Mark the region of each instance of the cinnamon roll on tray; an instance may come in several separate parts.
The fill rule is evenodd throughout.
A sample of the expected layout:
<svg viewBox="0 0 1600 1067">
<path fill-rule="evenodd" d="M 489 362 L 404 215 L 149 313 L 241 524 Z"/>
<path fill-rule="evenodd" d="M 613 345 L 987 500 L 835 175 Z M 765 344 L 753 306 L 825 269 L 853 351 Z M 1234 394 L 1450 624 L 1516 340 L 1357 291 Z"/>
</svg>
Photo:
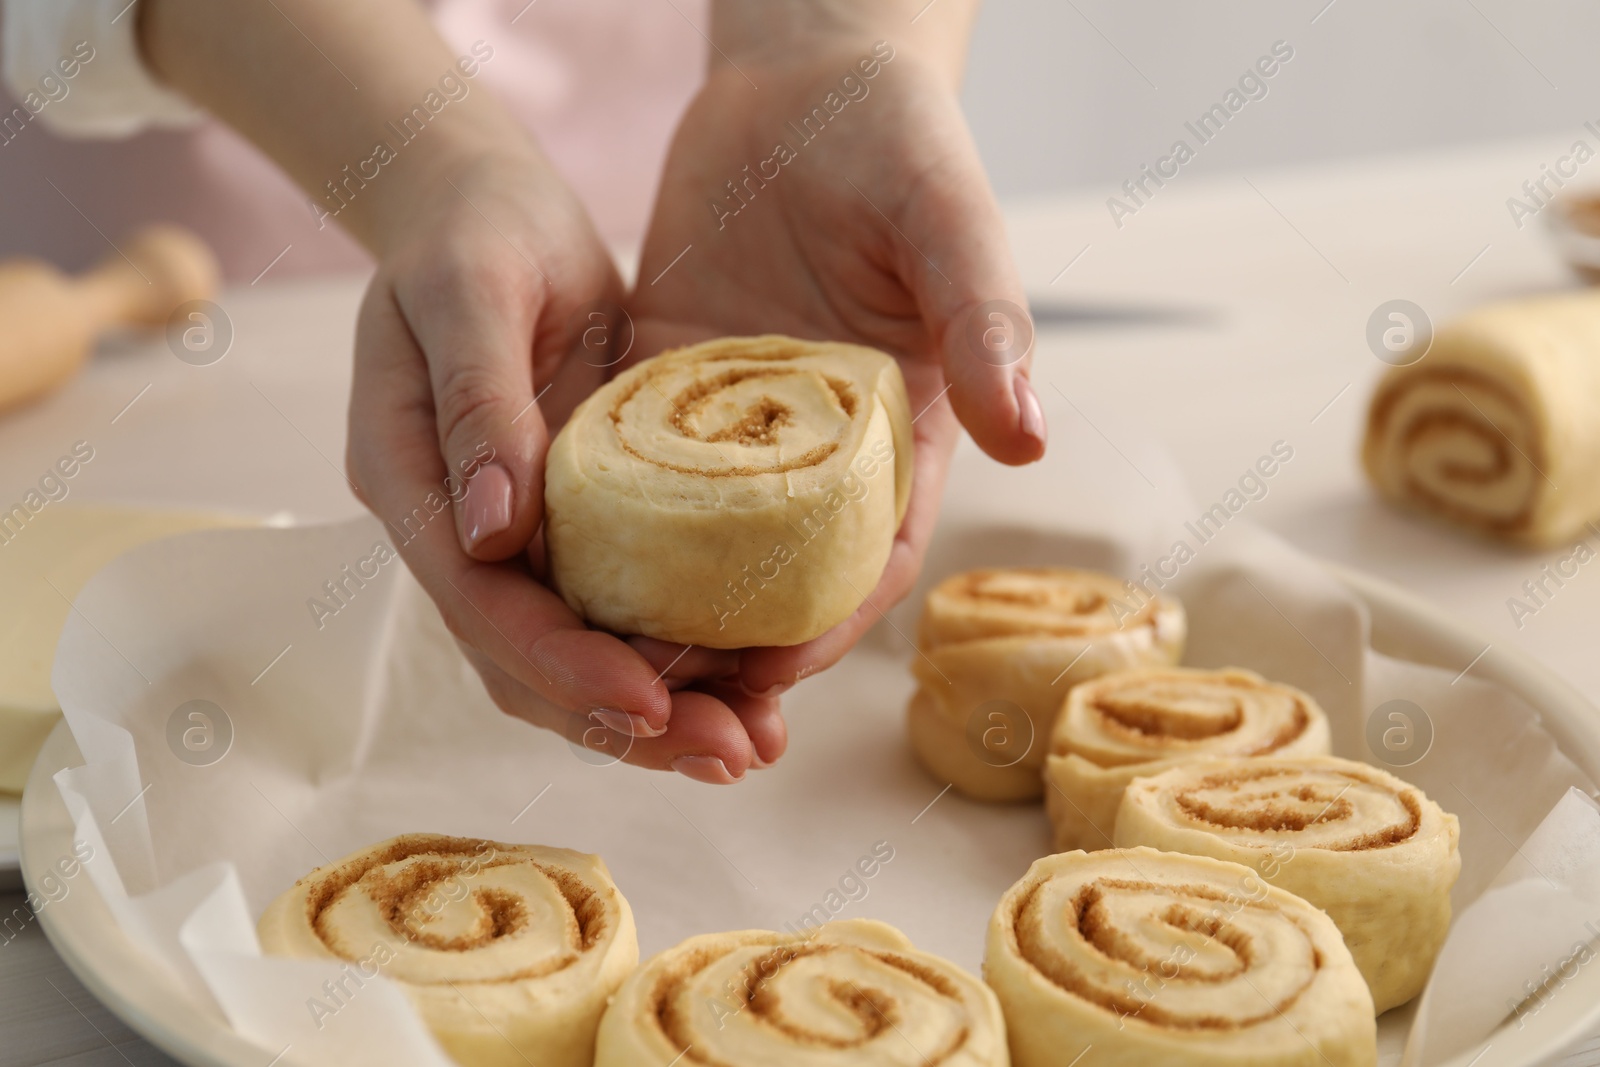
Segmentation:
<svg viewBox="0 0 1600 1067">
<path fill-rule="evenodd" d="M 1186 632 L 1184 611 L 1176 600 L 1131 595 L 1121 581 L 1097 572 L 1060 568 L 979 569 L 944 579 L 928 594 L 919 627 L 918 650 L 911 669 L 919 685 L 908 708 L 908 728 L 914 753 L 931 773 L 973 799 L 996 801 L 1036 800 L 1044 789 L 1041 777 L 1051 730 L 1070 688 L 1105 673 L 1133 667 L 1169 665 L 1180 657 Z"/>
<path fill-rule="evenodd" d="M 1249 867 L 1205 857 L 1135 848 L 1058 854 L 1038 860 L 1002 898 L 989 924 L 984 973 L 1004 1012 L 1015 1067 L 1057 1067 L 1078 1062 L 1114 1067 L 1373 1067 L 1378 1060 L 1372 996 L 1332 920 L 1306 901 L 1266 883 Z"/>
<path fill-rule="evenodd" d="M 1141 845 L 1231 861 L 1250 867 L 1265 880 L 1323 909 L 1340 929 L 1380 1013 L 1422 992 L 1447 934 L 1451 916 L 1450 893 L 1461 869 L 1458 820 L 1415 788 L 1379 768 L 1333 757 L 1270 758 L 1193 762 L 1133 782 L 1124 793 L 1116 819 L 1115 844 L 1120 847 Z"/>
<path fill-rule="evenodd" d="M 1169 667 L 1121 671 L 1074 687 L 1054 728 L 1044 771 L 1046 805 L 1058 850 L 1103 848 L 1111 844 L 1123 792 L 1132 781 L 1196 759 L 1221 756 L 1326 755 L 1330 750 L 1330 733 L 1324 712 L 1308 694 L 1242 669 L 1203 670 Z"/>
<path fill-rule="evenodd" d="M 855 919 L 830 922 L 804 934 L 743 931 L 696 936 L 650 959 L 623 984 L 601 1021 L 595 1067 L 898 1067 L 1007 1067 L 1006 1031 L 994 993 L 978 979 L 945 960 L 916 950 L 901 932 L 878 921 Z"/>
<path fill-rule="evenodd" d="M 912 419 L 898 363 L 875 349 L 840 343 L 816 343 L 771 335 L 716 340 L 664 353 L 624 371 L 582 403 L 550 447 L 545 480 L 546 536 L 554 584 L 568 604 L 591 623 L 609 630 L 716 648 L 791 645 L 813 639 L 850 616 L 877 585 L 908 503 L 913 471 Z"/>
<path fill-rule="evenodd" d="M 1475 311 L 1441 329 L 1419 359 L 1386 372 L 1370 403 L 1361 457 L 1368 477 L 1383 497 L 1493 538 L 1534 547 L 1549 547 L 1587 537 L 1600 514 L 1600 400 L 1600 294 L 1588 290 L 1494 304 Z"/>
<path fill-rule="evenodd" d="M 268 906 L 257 926 L 263 949 L 268 954 L 344 961 L 396 981 L 449 1055 L 465 1067 L 590 1067 L 596 1032 L 607 1000 L 639 962 L 633 914 L 599 858 L 565 849 L 414 833 L 378 843 L 308 874 Z"/>
</svg>

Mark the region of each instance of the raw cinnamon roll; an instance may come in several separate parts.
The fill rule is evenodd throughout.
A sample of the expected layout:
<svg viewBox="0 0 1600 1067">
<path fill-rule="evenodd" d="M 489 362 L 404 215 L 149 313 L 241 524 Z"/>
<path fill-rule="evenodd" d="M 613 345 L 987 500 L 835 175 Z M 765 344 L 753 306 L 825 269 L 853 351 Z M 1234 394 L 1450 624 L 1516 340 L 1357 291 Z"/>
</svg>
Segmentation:
<svg viewBox="0 0 1600 1067">
<path fill-rule="evenodd" d="M 1380 769 L 1349 760 L 1322 757 L 1297 759 L 1266 758 L 1190 764 L 1134 781 L 1124 793 L 1116 820 L 1115 843 L 1120 847 L 1140 845 L 1233 861 L 1252 867 L 1267 881 L 1301 897 L 1325 911 L 1335 922 L 1370 988 L 1378 1013 L 1408 1001 L 1423 990 L 1447 933 L 1451 915 L 1450 892 L 1460 872 L 1458 820 L 1413 787 Z"/>
<path fill-rule="evenodd" d="M 1092 1048 L 1084 1063 L 1114 1067 L 1178 1064 L 1196 1067 L 1368 1067 L 1377 1063 L 1375 1019 L 1370 995 L 1332 920 L 1305 901 L 1265 883 L 1248 867 L 1207 858 L 1140 848 L 1054 855 L 1038 860 L 1003 897 L 990 922 L 984 971 L 1004 1010 L 1015 1067 L 1050 1067 L 1073 1063 Z"/>
<path fill-rule="evenodd" d="M 1207 670 L 1155 668 L 1123 671 L 1074 687 L 1055 726 L 1044 772 L 1046 803 L 1058 850 L 1102 848 L 1111 844 L 1118 806 L 1125 788 L 1134 778 L 1156 774 L 1170 766 L 1206 757 L 1328 755 L 1331 742 L 1324 712 L 1309 695 L 1242 669 Z"/>
<path fill-rule="evenodd" d="M 639 961 L 633 915 L 600 858 L 564 849 L 416 833 L 381 842 L 307 875 L 270 905 L 258 924 L 263 948 L 268 954 L 346 960 L 367 980 L 380 974 L 399 983 L 451 1058 L 468 1067 L 523 1067 L 531 1061 L 550 1067 L 587 1067 L 592 1062 L 596 1029 L 608 998 Z"/>
<path fill-rule="evenodd" d="M 911 417 L 899 366 L 886 354 L 859 346 L 766 336 L 722 339 L 664 353 L 619 375 L 581 405 L 550 447 L 545 481 L 546 535 L 554 583 L 568 604 L 593 624 L 614 631 L 718 648 L 796 644 L 814 638 L 853 614 L 880 578 L 908 502 L 912 476 Z"/>
<path fill-rule="evenodd" d="M 1008 1063 L 1004 1024 L 994 995 L 983 983 L 948 961 L 917 951 L 905 936 L 890 926 L 868 919 L 828 922 L 807 935 L 746 931 L 697 936 L 652 958 L 633 974 L 614 998 L 601 1024 L 594 1067 L 776 1067 L 868 1065 L 875 1067 L 1004 1067 Z"/>
<path fill-rule="evenodd" d="M 1600 405 L 1600 295 L 1587 291 L 1496 304 L 1471 313 L 1440 331 L 1421 360 L 1386 373 L 1370 403 L 1362 461 L 1371 480 L 1382 496 L 1497 538 L 1539 547 L 1575 540 L 1600 513 Z"/>
<path fill-rule="evenodd" d="M 1071 686 L 1108 672 L 1136 666 L 1173 664 L 1179 657 L 1185 634 L 1184 611 L 1175 600 L 1130 595 L 1124 583 L 1098 572 L 1059 568 L 978 569 L 946 579 L 929 592 L 919 628 L 919 655 L 911 665 L 920 686 L 907 711 L 912 748 L 929 771 L 975 799 L 1000 801 L 1034 799 L 1042 793 L 1040 775 L 1052 726 Z"/>
</svg>

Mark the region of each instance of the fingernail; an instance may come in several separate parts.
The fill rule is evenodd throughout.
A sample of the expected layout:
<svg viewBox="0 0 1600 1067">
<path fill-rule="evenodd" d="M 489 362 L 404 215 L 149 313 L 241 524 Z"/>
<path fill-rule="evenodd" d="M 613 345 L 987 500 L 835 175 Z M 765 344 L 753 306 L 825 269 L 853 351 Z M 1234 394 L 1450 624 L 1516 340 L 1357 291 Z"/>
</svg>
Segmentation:
<svg viewBox="0 0 1600 1067">
<path fill-rule="evenodd" d="M 462 503 L 463 524 L 466 546 L 469 550 L 475 547 L 483 540 L 508 528 L 511 524 L 513 496 L 513 488 L 509 472 L 500 464 L 489 464 L 480 468 L 476 475 L 469 479 Z"/>
<path fill-rule="evenodd" d="M 773 764 L 761 759 L 758 753 L 752 752 L 750 767 L 751 769 L 762 770 L 770 768 Z"/>
<path fill-rule="evenodd" d="M 648 721 L 642 717 L 618 709 L 604 708 L 592 709 L 590 714 L 610 730 L 631 737 L 655 738 L 667 732 L 664 727 L 659 729 L 652 727 Z"/>
<path fill-rule="evenodd" d="M 1023 433 L 1043 445 L 1046 440 L 1046 425 L 1040 402 L 1029 381 L 1025 376 L 1019 374 L 1014 377 L 1014 390 L 1018 406 L 1019 426 Z"/>
<path fill-rule="evenodd" d="M 788 691 L 793 686 L 794 681 L 780 682 L 763 691 L 754 690 L 741 681 L 741 687 L 748 696 L 759 698 L 775 698 Z"/>
<path fill-rule="evenodd" d="M 731 775 L 722 759 L 711 756 L 683 755 L 670 760 L 670 767 L 676 772 L 703 783 L 721 785 L 732 784 L 741 780 Z"/>
</svg>

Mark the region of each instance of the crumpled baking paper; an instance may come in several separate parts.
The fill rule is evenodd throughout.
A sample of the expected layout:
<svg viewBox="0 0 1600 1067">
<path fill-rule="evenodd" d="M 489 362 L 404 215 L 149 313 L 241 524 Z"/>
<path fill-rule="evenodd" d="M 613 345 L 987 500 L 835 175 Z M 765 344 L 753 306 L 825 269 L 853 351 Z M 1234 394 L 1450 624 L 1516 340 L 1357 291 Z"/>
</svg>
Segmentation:
<svg viewBox="0 0 1600 1067">
<path fill-rule="evenodd" d="M 373 978 L 329 1013 L 323 986 L 339 969 L 319 962 L 261 958 L 252 923 L 270 900 L 311 869 L 395 833 L 429 831 L 572 847 L 602 855 L 634 908 L 645 955 L 707 930 L 792 927 L 808 916 L 877 917 L 904 929 L 919 946 L 978 971 L 986 921 L 1000 895 L 1050 843 L 1041 808 L 972 804 L 925 775 L 908 754 L 902 723 L 920 594 L 951 571 L 982 565 L 1060 563 L 1161 578 L 1189 609 L 1191 665 L 1240 665 L 1309 690 L 1331 714 L 1337 754 L 1373 760 L 1367 721 L 1382 707 L 1419 708 L 1432 740 L 1423 759 L 1395 770 L 1462 818 L 1463 875 L 1454 897 L 1459 918 L 1432 987 L 1419 1004 L 1388 1013 L 1379 1026 L 1384 1063 L 1433 1064 L 1482 1042 L 1510 1015 L 1524 979 L 1569 959 L 1595 912 L 1600 826 L 1589 780 L 1558 748 L 1523 701 L 1468 674 L 1393 660 L 1370 650 L 1364 605 L 1322 566 L 1249 523 L 1250 498 L 1291 469 L 1287 462 L 1202 506 L 1159 447 L 1102 411 L 1055 428 L 1050 459 L 1029 469 L 1003 470 L 970 450 L 959 453 L 921 587 L 837 667 L 802 683 L 785 700 L 792 741 L 783 761 L 728 789 L 622 766 L 498 713 L 402 563 L 363 564 L 388 537 L 374 519 L 314 528 L 211 531 L 144 546 L 103 570 L 80 595 L 58 650 L 53 684 L 87 764 L 55 776 L 81 837 L 96 848 L 87 869 L 123 929 L 188 992 L 180 1011 L 210 1013 L 283 1063 L 436 1065 L 448 1062 L 391 982 Z M 858 858 L 889 855 L 869 880 L 854 875 Z"/>
</svg>

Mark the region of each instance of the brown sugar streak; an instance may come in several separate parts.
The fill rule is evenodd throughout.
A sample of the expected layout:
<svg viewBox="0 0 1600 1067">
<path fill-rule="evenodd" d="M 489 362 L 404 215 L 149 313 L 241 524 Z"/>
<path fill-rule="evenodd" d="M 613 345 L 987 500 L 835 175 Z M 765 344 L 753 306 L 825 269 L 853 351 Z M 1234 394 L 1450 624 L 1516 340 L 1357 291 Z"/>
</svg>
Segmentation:
<svg viewBox="0 0 1600 1067">
<path fill-rule="evenodd" d="M 1221 829 L 1240 829 L 1261 832 L 1300 832 L 1314 825 L 1343 821 L 1354 815 L 1354 807 L 1340 794 L 1330 798 L 1314 792 L 1308 785 L 1289 784 L 1278 793 L 1254 795 L 1251 801 L 1266 800 L 1266 804 L 1252 803 L 1243 809 L 1214 805 L 1194 795 L 1199 792 L 1258 782 L 1274 777 L 1290 777 L 1291 771 L 1273 768 L 1251 768 L 1209 775 L 1190 788 L 1173 793 L 1173 802 L 1194 820 Z M 1393 794 L 1407 813 L 1405 821 L 1355 833 L 1346 839 L 1311 846 L 1330 851 L 1362 851 L 1390 847 L 1413 838 L 1420 829 L 1422 814 L 1418 797 L 1409 789 Z M 1343 775 L 1354 782 L 1385 789 L 1381 782 L 1353 775 Z M 1293 799 L 1305 804 L 1325 804 L 1316 815 L 1290 803 Z M 1281 805 L 1269 802 L 1281 796 Z"/>
<path fill-rule="evenodd" d="M 1187 683 L 1202 691 L 1220 686 L 1247 692 L 1234 697 L 1233 706 L 1221 714 L 1194 715 L 1177 712 L 1170 704 L 1151 698 L 1142 699 L 1135 695 L 1124 696 L 1108 685 L 1097 690 L 1092 706 L 1114 733 L 1140 741 L 1207 741 L 1232 733 L 1243 725 L 1246 717 L 1242 702 L 1258 687 L 1238 680 L 1221 679 Z M 1295 696 L 1291 718 L 1271 737 L 1251 749 L 1234 753 L 1238 755 L 1259 755 L 1278 751 L 1301 736 L 1309 725 L 1310 717 L 1302 701 Z M 1136 687 L 1147 685 L 1146 679 L 1136 677 L 1129 682 Z"/>
<path fill-rule="evenodd" d="M 1045 635 L 1076 636 L 1150 625 L 1156 613 L 1157 602 L 1149 600 L 1119 624 L 1109 611 L 1112 601 L 1100 590 L 1072 583 L 1049 571 L 1018 568 L 1006 573 L 1038 576 L 1038 583 L 1027 589 L 1007 587 L 993 581 L 993 572 L 978 570 L 965 575 L 956 591 L 957 595 L 967 600 L 1053 611 L 1059 619 L 1029 627 L 1029 632 Z"/>
</svg>

